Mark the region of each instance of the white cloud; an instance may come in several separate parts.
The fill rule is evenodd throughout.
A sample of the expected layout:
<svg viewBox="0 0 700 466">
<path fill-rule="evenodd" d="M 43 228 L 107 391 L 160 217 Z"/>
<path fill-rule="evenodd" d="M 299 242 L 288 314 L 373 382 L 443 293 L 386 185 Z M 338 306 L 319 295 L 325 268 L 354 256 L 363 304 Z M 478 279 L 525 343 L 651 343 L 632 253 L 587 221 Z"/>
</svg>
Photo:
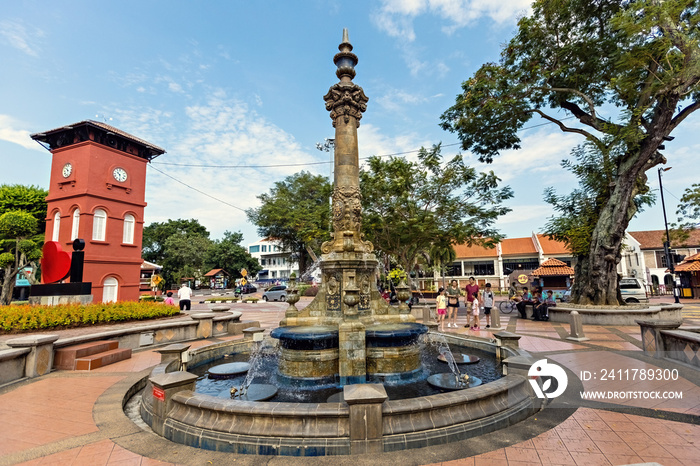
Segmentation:
<svg viewBox="0 0 700 466">
<path fill-rule="evenodd" d="M 390 36 L 399 38 L 412 43 L 416 38 L 413 23 L 418 16 L 428 14 L 439 17 L 447 22 L 442 28 L 443 32 L 450 34 L 458 29 L 469 25 L 486 16 L 498 24 L 513 22 L 520 15 L 529 11 L 531 0 L 501 0 L 497 1 L 489 0 L 382 0 L 382 6 L 370 17 L 375 25 Z"/>
<path fill-rule="evenodd" d="M 188 119 L 182 125 L 168 131 L 164 148 L 169 152 L 154 161 L 153 167 L 201 191 L 242 209 L 259 206 L 258 195 L 269 191 L 274 183 L 302 170 L 328 175 L 328 165 L 294 166 L 289 165 L 316 162 L 321 153 L 307 153 L 290 134 L 266 120 L 244 103 L 227 97 L 224 91 L 218 90 L 210 94 L 206 102 L 186 107 L 184 113 Z M 225 230 L 242 231 L 249 242 L 256 238 L 255 227 L 249 223 L 244 212 L 192 190 L 161 174 L 151 170 L 148 177 L 147 210 L 147 222 L 162 221 L 172 218 L 196 218 L 209 229 L 213 237 L 220 237 Z M 206 165 L 208 167 L 165 165 L 167 163 Z M 261 166 L 280 165 L 276 167 L 255 168 Z"/>
<path fill-rule="evenodd" d="M 514 224 L 530 223 L 534 221 L 537 224 L 544 224 L 547 217 L 553 215 L 552 208 L 550 205 L 544 204 L 531 204 L 527 205 L 510 206 L 514 209 L 504 216 L 500 217 L 496 222 L 496 227 L 500 229 L 503 225 Z"/>
<path fill-rule="evenodd" d="M 408 92 L 404 90 L 392 88 L 375 99 L 376 103 L 385 110 L 392 112 L 399 112 L 404 110 L 406 106 L 419 105 L 428 102 L 428 98 L 419 94 Z"/>
<path fill-rule="evenodd" d="M 18 21 L 4 20 L 0 22 L 0 34 L 9 45 L 32 57 L 39 57 L 39 48 L 36 43 L 38 39 L 44 36 L 44 32 L 36 27 L 28 28 Z"/>
<path fill-rule="evenodd" d="M 170 82 L 168 85 L 169 90 L 176 93 L 182 93 L 184 92 L 182 86 L 179 84 L 174 82 Z"/>
<path fill-rule="evenodd" d="M 557 132 L 551 132 L 546 128 L 523 137 L 521 143 L 521 149 L 505 151 L 495 157 L 493 162 L 486 167 L 494 171 L 503 181 L 507 182 L 520 177 L 531 177 L 538 186 L 548 185 L 552 182 L 539 181 L 545 172 L 564 173 L 560 165 L 561 161 L 568 157 L 572 148 L 583 141 L 579 136 Z"/>
<path fill-rule="evenodd" d="M 14 143 L 28 149 L 44 151 L 38 143 L 31 139 L 30 135 L 30 131 L 16 128 L 22 124 L 8 115 L 0 114 L 0 140 L 2 140 Z"/>
</svg>

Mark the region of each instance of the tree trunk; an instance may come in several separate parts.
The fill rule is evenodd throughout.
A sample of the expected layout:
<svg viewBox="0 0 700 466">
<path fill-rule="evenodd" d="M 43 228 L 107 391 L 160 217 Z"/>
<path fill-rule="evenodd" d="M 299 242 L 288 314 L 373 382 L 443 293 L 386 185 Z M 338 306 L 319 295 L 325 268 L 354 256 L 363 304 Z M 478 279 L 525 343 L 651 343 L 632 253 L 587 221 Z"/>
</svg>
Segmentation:
<svg viewBox="0 0 700 466">
<path fill-rule="evenodd" d="M 617 305 L 624 304 L 620 295 L 617 267 L 621 259 L 621 248 L 629 222 L 638 211 L 633 199 L 639 192 L 639 186 L 646 186 L 646 176 L 641 167 L 647 165 L 640 162 L 644 154 L 635 154 L 619 167 L 619 175 L 602 210 L 592 234 L 588 256 L 579 256 L 575 271 L 575 279 L 572 289 L 572 302 L 579 304 L 602 305 Z"/>
<path fill-rule="evenodd" d="M 2 289 L 0 293 L 0 304 L 5 305 L 9 305 L 11 301 L 14 288 L 14 283 L 16 272 L 13 275 L 12 271 L 12 267 L 9 266 L 5 268 L 2 286 Z"/>
</svg>

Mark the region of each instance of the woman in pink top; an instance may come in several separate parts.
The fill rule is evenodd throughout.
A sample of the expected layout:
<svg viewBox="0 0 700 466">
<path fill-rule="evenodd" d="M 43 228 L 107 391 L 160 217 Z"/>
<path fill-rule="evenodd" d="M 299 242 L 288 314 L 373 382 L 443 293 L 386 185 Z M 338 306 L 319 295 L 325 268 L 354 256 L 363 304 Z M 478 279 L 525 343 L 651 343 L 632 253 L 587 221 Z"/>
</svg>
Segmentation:
<svg viewBox="0 0 700 466">
<path fill-rule="evenodd" d="M 475 279 L 472 275 L 469 279 L 469 283 L 465 286 L 466 296 L 465 302 L 467 309 L 467 322 L 464 327 L 468 328 L 472 327 L 471 323 L 472 315 L 472 307 L 474 299 L 474 295 L 479 293 L 479 287 L 476 283 Z M 477 318 L 474 326 L 478 326 L 478 318 Z"/>
</svg>

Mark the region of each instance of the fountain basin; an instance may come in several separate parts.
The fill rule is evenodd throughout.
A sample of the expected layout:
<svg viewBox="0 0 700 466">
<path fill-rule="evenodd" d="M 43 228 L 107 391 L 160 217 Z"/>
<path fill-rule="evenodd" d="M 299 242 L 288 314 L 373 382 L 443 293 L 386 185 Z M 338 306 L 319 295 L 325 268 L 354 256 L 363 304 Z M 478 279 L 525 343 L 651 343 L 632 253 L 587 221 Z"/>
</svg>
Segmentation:
<svg viewBox="0 0 700 466">
<path fill-rule="evenodd" d="M 285 379 L 285 383 L 290 384 L 313 386 L 319 384 L 326 384 L 334 382 L 338 372 L 339 348 L 338 350 L 339 339 L 337 327 L 327 326 L 300 326 L 298 327 L 280 327 L 273 330 L 270 336 L 279 340 L 280 351 L 279 368 L 280 376 Z"/>
<path fill-rule="evenodd" d="M 171 441 L 199 448 L 245 454 L 305 456 L 346 455 L 351 453 L 351 408 L 345 403 L 246 402 L 199 394 L 187 389 L 176 392 L 163 401 L 154 398 L 150 380 L 142 394 L 141 417 L 158 432 Z M 500 429 L 521 421 L 538 411 L 538 403 L 525 376 L 513 372 L 499 379 L 473 388 L 400 400 L 387 400 L 379 405 L 381 428 L 381 451 L 386 452 L 442 444 L 465 439 Z M 211 361 L 209 350 L 223 355 L 250 350 L 250 342 L 237 341 L 223 343 L 193 350 L 191 361 Z M 451 335 L 450 344 L 497 353 L 504 357 L 521 355 L 521 351 L 513 348 L 499 347 L 487 340 L 473 340 Z M 175 371 L 177 364 L 167 363 L 155 367 L 153 374 Z M 162 417 L 152 415 L 161 403 L 167 404 L 167 410 Z"/>
</svg>

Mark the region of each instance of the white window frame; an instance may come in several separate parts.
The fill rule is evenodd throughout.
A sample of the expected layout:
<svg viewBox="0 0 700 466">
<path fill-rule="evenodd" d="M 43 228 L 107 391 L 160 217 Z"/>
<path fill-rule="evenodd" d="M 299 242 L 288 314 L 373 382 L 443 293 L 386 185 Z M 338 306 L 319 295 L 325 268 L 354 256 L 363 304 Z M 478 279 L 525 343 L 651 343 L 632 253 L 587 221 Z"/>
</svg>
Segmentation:
<svg viewBox="0 0 700 466">
<path fill-rule="evenodd" d="M 99 241 L 105 241 L 107 217 L 107 212 L 103 209 L 96 209 L 93 214 L 93 223 L 92 240 Z"/>
<path fill-rule="evenodd" d="M 80 210 L 81 209 L 77 208 L 73 211 L 72 218 L 71 241 L 75 240 L 79 237 L 80 215 Z"/>
<path fill-rule="evenodd" d="M 60 226 L 61 216 L 59 211 L 58 211 L 56 212 L 55 212 L 53 220 L 52 241 L 57 242 L 59 241 Z"/>
<path fill-rule="evenodd" d="M 118 301 L 119 282 L 114 276 L 110 276 L 105 278 L 103 282 L 103 296 L 102 301 L 103 303 L 116 302 Z"/>
<path fill-rule="evenodd" d="M 135 217 L 131 214 L 126 214 L 124 217 L 123 238 L 122 240 L 124 244 L 134 244 L 135 221 Z"/>
</svg>

